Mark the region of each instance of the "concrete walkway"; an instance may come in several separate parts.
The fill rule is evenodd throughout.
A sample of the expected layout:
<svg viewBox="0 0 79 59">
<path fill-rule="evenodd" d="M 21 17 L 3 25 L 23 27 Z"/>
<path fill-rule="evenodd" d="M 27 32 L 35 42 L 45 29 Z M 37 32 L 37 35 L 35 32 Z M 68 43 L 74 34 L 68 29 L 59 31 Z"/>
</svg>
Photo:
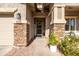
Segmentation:
<svg viewBox="0 0 79 59">
<path fill-rule="evenodd" d="M 12 46 L 2 45 L 0 45 L 0 56 L 2 56 L 6 54 L 11 50 L 12 50 Z"/>
<path fill-rule="evenodd" d="M 51 53 L 49 49 L 47 43 L 48 45 L 48 42 L 46 38 L 45 37 L 39 38 L 41 37 L 37 37 L 28 47 L 13 47 L 13 49 L 5 55 L 12 56 L 61 56 L 61 54 L 58 50 L 56 53 Z"/>
</svg>

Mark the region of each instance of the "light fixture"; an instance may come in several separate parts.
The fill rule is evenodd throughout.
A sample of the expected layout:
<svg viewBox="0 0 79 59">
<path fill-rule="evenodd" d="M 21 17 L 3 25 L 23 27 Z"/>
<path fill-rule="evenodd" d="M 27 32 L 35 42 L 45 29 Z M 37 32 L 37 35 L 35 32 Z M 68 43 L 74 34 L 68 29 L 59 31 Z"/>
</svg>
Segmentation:
<svg viewBox="0 0 79 59">
<path fill-rule="evenodd" d="M 21 20 L 21 14 L 19 13 L 17 13 L 16 16 L 17 19 Z"/>
<path fill-rule="evenodd" d="M 37 6 L 38 9 L 41 10 L 43 9 L 43 5 L 40 3 L 38 3 Z"/>
</svg>

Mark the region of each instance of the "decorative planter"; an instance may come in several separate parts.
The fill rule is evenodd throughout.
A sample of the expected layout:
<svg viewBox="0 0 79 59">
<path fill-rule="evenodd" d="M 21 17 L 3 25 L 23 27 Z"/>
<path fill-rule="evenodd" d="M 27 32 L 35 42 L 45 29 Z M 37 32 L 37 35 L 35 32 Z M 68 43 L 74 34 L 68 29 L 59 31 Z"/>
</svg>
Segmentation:
<svg viewBox="0 0 79 59">
<path fill-rule="evenodd" d="M 54 45 L 50 45 L 50 51 L 52 52 L 56 52 L 57 50 L 57 46 L 56 45 L 52 46 Z"/>
</svg>

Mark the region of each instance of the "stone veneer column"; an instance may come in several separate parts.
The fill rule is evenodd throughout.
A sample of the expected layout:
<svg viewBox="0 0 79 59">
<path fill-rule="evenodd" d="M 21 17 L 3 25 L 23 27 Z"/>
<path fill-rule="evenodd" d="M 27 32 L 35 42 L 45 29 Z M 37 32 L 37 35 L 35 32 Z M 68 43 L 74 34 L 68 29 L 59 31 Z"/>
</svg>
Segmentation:
<svg viewBox="0 0 79 59">
<path fill-rule="evenodd" d="M 27 44 L 27 38 L 26 35 L 27 37 L 26 27 L 26 23 L 14 23 L 14 45 L 17 46 L 26 46 Z"/>
<path fill-rule="evenodd" d="M 27 44 L 27 22 L 26 15 L 27 17 L 26 13 L 27 9 L 27 4 L 18 4 L 18 9 L 15 13 L 14 16 L 16 17 L 13 17 L 17 20 L 16 21 L 14 24 L 14 46 L 26 46 Z M 17 19 L 17 13 L 20 13 L 21 18 L 19 19 Z"/>
<path fill-rule="evenodd" d="M 65 24 L 63 23 L 54 23 L 53 26 L 53 30 L 55 34 L 56 34 L 58 38 L 62 38 L 64 35 L 65 28 Z"/>
<path fill-rule="evenodd" d="M 63 38 L 65 31 L 64 33 L 65 29 L 65 23 L 66 23 L 65 19 L 65 15 L 64 11 L 65 13 L 64 8 L 65 6 L 62 4 L 56 4 L 58 3 L 54 4 L 53 8 L 54 6 L 52 14 L 53 15 L 52 18 L 53 22 L 52 23 L 52 29 L 55 34 L 56 34 L 58 38 Z M 53 18 L 53 16 L 54 16 L 54 17 Z"/>
</svg>

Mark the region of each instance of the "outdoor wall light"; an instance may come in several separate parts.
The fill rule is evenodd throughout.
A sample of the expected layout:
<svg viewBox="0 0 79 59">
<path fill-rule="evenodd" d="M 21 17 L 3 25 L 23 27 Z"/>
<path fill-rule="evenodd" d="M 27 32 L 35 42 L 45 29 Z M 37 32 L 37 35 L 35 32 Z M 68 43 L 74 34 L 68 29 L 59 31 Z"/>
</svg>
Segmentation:
<svg viewBox="0 0 79 59">
<path fill-rule="evenodd" d="M 17 12 L 16 17 L 18 20 L 21 20 L 21 15 L 22 14 L 18 13 Z"/>
<path fill-rule="evenodd" d="M 41 9 L 42 11 L 43 5 L 39 3 L 38 5 L 37 3 L 37 7 L 40 11 Z"/>
</svg>

